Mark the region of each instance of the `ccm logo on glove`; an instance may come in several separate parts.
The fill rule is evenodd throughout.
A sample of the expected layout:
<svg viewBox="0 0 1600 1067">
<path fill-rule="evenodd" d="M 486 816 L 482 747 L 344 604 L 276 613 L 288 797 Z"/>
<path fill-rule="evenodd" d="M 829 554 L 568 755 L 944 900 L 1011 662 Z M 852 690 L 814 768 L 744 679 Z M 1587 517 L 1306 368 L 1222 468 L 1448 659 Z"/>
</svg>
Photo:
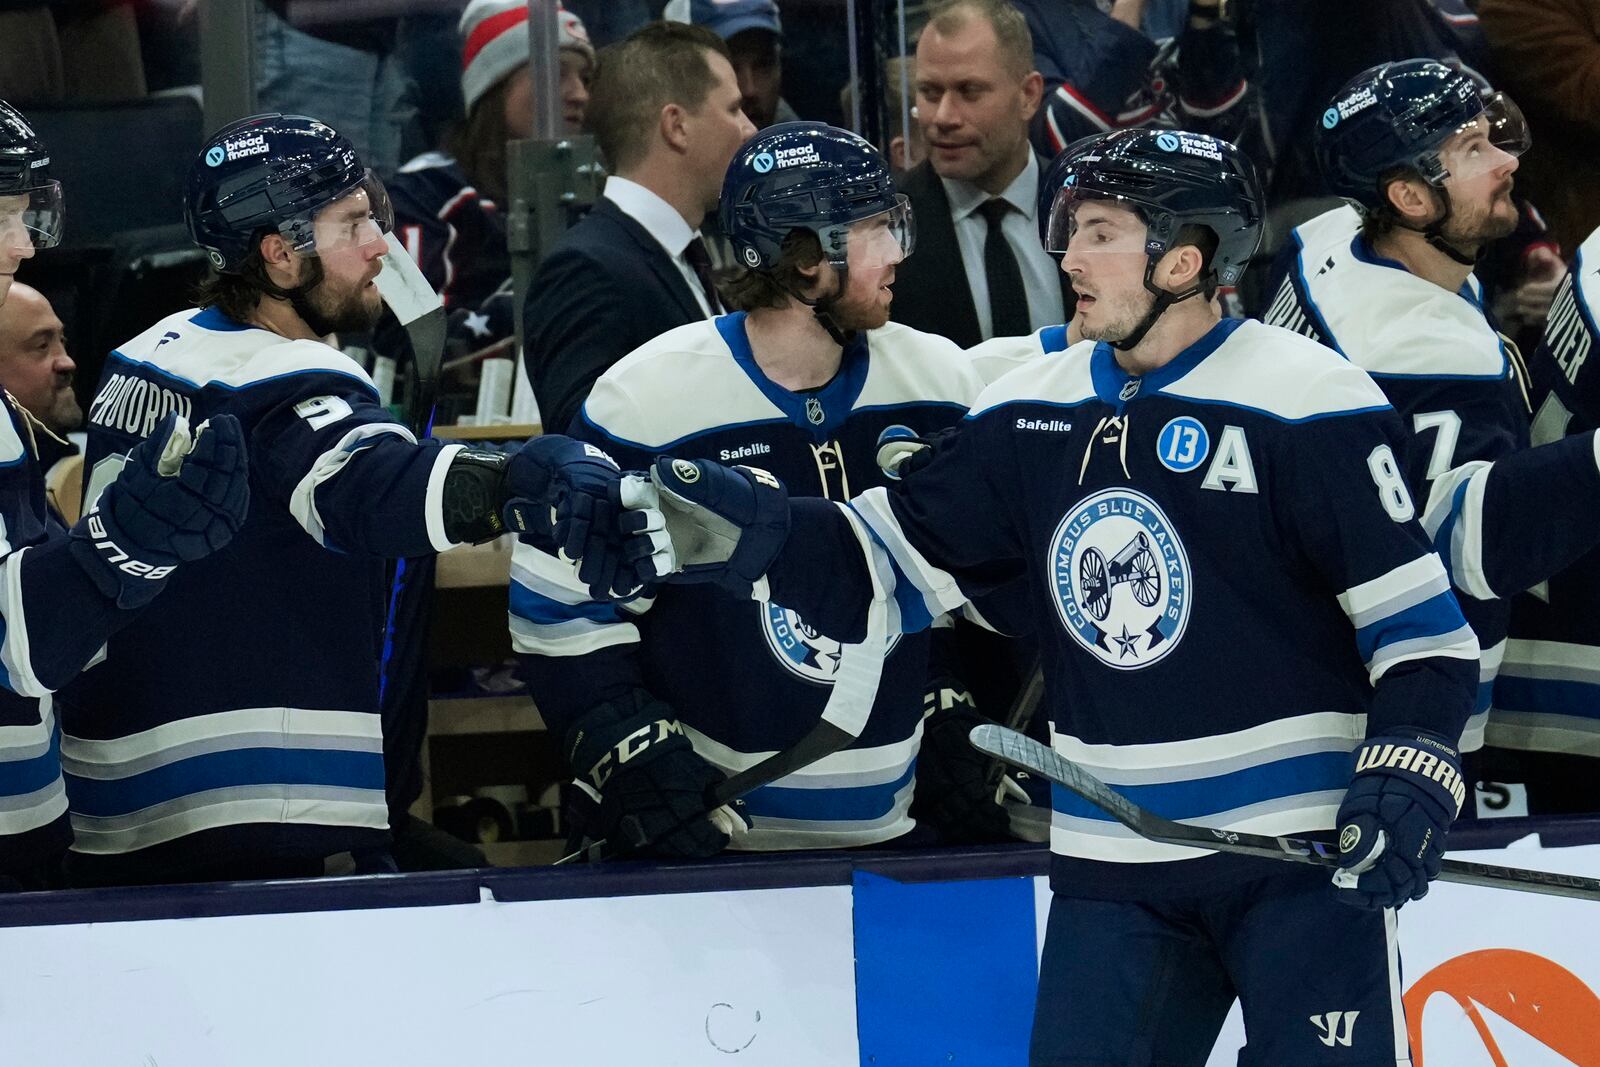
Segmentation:
<svg viewBox="0 0 1600 1067">
<path fill-rule="evenodd" d="M 614 772 L 654 744 L 665 740 L 672 735 L 683 735 L 682 727 L 677 720 L 657 719 L 624 736 L 593 764 L 586 775 L 596 790 L 603 790 L 606 783 Z M 582 744 L 581 734 L 573 748 Z"/>
</svg>

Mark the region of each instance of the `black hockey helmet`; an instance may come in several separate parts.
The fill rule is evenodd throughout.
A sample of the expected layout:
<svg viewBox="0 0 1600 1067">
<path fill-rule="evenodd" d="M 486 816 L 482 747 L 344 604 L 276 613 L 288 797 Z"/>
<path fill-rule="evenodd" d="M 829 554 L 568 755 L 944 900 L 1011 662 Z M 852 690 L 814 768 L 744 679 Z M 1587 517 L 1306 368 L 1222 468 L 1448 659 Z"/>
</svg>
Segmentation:
<svg viewBox="0 0 1600 1067">
<path fill-rule="evenodd" d="M 350 141 L 325 123 L 302 115 L 265 114 L 243 119 L 224 128 L 206 144 L 190 170 L 185 195 L 186 220 L 195 243 L 206 249 L 213 266 L 222 273 L 237 272 L 265 233 L 279 232 L 299 254 L 313 255 L 332 238 L 316 234 L 315 216 L 322 208 L 352 194 L 365 191 L 370 203 L 370 220 L 357 235 L 344 235 L 344 240 L 371 236 L 371 226 L 384 235 L 393 228 L 393 210 L 382 183 L 363 165 Z"/>
<path fill-rule="evenodd" d="M 1531 134 L 1521 112 L 1509 97 L 1434 59 L 1414 59 L 1377 65 L 1355 76 L 1339 91 L 1321 115 L 1315 134 L 1315 154 L 1325 182 L 1331 192 L 1352 202 L 1363 212 L 1375 210 L 1386 201 L 1380 183 L 1384 175 L 1402 166 L 1414 170 L 1431 185 L 1441 186 L 1452 171 L 1441 157 L 1441 149 L 1456 134 L 1485 120 L 1488 143 L 1508 155 L 1519 156 L 1531 146 Z"/>
<path fill-rule="evenodd" d="M 1073 229 L 1072 206 L 1085 199 L 1118 200 L 1135 210 L 1148 226 L 1145 250 L 1151 267 L 1171 248 L 1184 225 L 1205 225 L 1218 239 L 1210 267 L 1211 278 L 1219 285 L 1234 285 L 1260 244 L 1265 201 L 1251 162 L 1235 145 L 1217 138 L 1182 130 L 1118 130 L 1076 144 L 1053 161 L 1041 182 L 1040 218 L 1045 249 L 1063 254 Z"/>
<path fill-rule="evenodd" d="M 59 243 L 64 219 L 64 207 L 61 186 L 50 174 L 50 156 L 46 147 L 24 117 L 6 101 L 0 101 L 0 198 L 10 203 L 0 203 L 0 236 L 5 236 L 16 223 L 34 248 L 49 248 Z"/>
<path fill-rule="evenodd" d="M 855 223 L 888 212 L 891 231 L 898 242 L 901 256 L 910 254 L 914 243 L 914 226 L 908 199 L 897 191 L 888 163 L 872 145 L 852 132 L 818 122 L 779 123 L 757 134 L 736 154 L 726 174 L 719 209 L 720 224 L 731 240 L 741 263 L 753 270 L 770 270 L 778 264 L 783 240 L 796 228 L 815 232 L 829 261 L 842 271 L 847 263 L 847 233 Z"/>
</svg>

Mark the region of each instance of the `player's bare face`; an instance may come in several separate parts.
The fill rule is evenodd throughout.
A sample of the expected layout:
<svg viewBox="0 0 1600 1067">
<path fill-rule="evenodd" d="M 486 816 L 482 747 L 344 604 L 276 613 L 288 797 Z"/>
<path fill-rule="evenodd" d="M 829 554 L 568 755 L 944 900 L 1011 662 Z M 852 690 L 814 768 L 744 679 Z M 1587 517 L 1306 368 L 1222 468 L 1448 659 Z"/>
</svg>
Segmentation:
<svg viewBox="0 0 1600 1067">
<path fill-rule="evenodd" d="M 4 302 L 22 260 L 33 257 L 34 249 L 32 237 L 23 224 L 23 214 L 29 205 L 29 196 L 0 196 L 0 303 Z"/>
<path fill-rule="evenodd" d="M 846 290 L 834 304 L 834 317 L 842 328 L 848 330 L 876 329 L 888 322 L 893 296 L 892 289 L 896 268 L 904 257 L 900 236 L 896 233 L 889 212 L 857 223 L 849 231 L 847 249 L 849 271 Z"/>
<path fill-rule="evenodd" d="M 1480 117 L 1476 124 L 1456 134 L 1440 151 L 1440 161 L 1449 174 L 1443 185 L 1451 207 L 1451 216 L 1443 228 L 1443 236 L 1450 241 L 1463 244 L 1475 244 L 1507 236 L 1515 230 L 1519 212 L 1511 197 L 1518 158 L 1490 142 L 1488 121 Z"/>
<path fill-rule="evenodd" d="M 329 332 L 358 332 L 367 330 L 376 324 L 382 309 L 382 302 L 374 280 L 382 268 L 381 257 L 387 249 L 382 233 L 371 217 L 371 206 L 366 193 L 359 190 L 323 210 L 316 220 L 317 252 L 322 268 L 322 280 L 307 293 L 307 299 Z"/>
<path fill-rule="evenodd" d="M 1079 301 L 1073 318 L 1084 338 L 1117 342 L 1129 336 L 1148 312 L 1154 298 L 1144 287 L 1146 225 L 1133 210 L 1106 201 L 1086 200 L 1073 207 L 1073 229 L 1060 265 L 1070 278 Z"/>
</svg>

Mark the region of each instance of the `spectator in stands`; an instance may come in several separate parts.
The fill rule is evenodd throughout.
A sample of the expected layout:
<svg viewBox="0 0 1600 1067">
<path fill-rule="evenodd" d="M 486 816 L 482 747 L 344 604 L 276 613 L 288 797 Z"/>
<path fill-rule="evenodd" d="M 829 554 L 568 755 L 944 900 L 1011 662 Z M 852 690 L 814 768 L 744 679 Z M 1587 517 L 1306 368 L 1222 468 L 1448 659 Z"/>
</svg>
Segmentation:
<svg viewBox="0 0 1600 1067">
<path fill-rule="evenodd" d="M 526 364 L 545 426 L 556 431 L 569 425 L 598 375 L 633 348 L 674 327 L 719 314 L 722 308 L 698 226 L 718 202 L 723 175 L 737 148 L 755 132 L 741 108 L 742 98 L 725 42 L 704 27 L 662 21 L 601 52 L 589 108 L 589 122 L 611 171 L 600 203 L 557 242 L 534 276 L 524 311 Z"/>
<path fill-rule="evenodd" d="M 1534 135 L 1534 146 L 1523 160 L 1518 180 L 1547 215 L 1553 238 L 1564 249 L 1575 249 L 1600 223 L 1600 177 L 1594 164 L 1600 157 L 1600 5 L 1590 0 L 1483 0 L 1477 10 L 1495 62 L 1498 80 L 1523 106 Z"/>
<path fill-rule="evenodd" d="M 1191 0 L 1177 37 L 1156 40 L 1153 33 L 1171 32 L 1172 5 L 1143 0 L 1115 0 L 1108 8 L 1091 0 L 1013 0 L 1025 16 L 1033 36 L 1034 60 L 1045 79 L 1046 102 L 1034 129 L 1035 144 L 1048 158 L 1083 136 L 1119 128 L 1166 125 L 1210 133 L 1233 141 L 1247 120 L 1247 88 L 1238 43 L 1231 26 L 1221 18 L 1221 3 Z"/>
<path fill-rule="evenodd" d="M 147 88 L 134 0 L 3 0 L 0 4 L 0 97 L 42 103 L 121 100 L 143 97 Z"/>
<path fill-rule="evenodd" d="M 664 12 L 664 18 L 702 25 L 716 33 L 727 43 L 740 90 L 744 112 L 758 130 L 777 123 L 795 121 L 799 117 L 781 95 L 783 33 L 777 3 L 773 0 L 671 0 Z"/>
<path fill-rule="evenodd" d="M 1040 105 L 1043 81 L 1033 66 L 1033 45 L 1023 16 L 1005 0 L 951 0 L 937 8 L 919 40 L 916 56 L 916 116 L 928 146 L 929 158 L 907 174 L 900 187 L 914 205 L 920 254 L 900 266 L 892 317 L 900 323 L 948 337 L 967 348 L 993 336 L 1018 335 L 1067 320 L 1068 282 L 1053 258 L 1040 247 L 1036 218 L 1040 163 L 1029 144 L 1029 124 Z"/>
<path fill-rule="evenodd" d="M 529 67 L 528 10 L 527 0 L 471 0 L 461 17 L 462 61 L 461 86 L 467 112 L 465 121 L 451 134 L 449 152 L 430 151 L 409 161 L 388 185 L 396 216 L 396 232 L 442 298 L 451 316 L 451 341 L 471 352 L 513 337 L 511 270 L 502 205 L 508 203 L 507 141 L 532 137 L 534 98 Z M 582 22 L 572 12 L 559 11 L 560 81 L 564 126 L 571 133 L 582 128 L 596 58 Z M 380 331 L 378 349 L 390 353 L 398 351 L 398 330 L 391 317 Z"/>
<path fill-rule="evenodd" d="M 395 16 L 352 18 L 335 3 L 301 5 L 296 11 L 297 22 L 290 22 L 288 0 L 254 0 L 255 87 L 260 111 L 316 116 L 350 139 L 363 161 L 387 180 L 402 163 L 402 141 L 415 116 L 403 64 L 396 52 L 398 20 Z"/>
</svg>

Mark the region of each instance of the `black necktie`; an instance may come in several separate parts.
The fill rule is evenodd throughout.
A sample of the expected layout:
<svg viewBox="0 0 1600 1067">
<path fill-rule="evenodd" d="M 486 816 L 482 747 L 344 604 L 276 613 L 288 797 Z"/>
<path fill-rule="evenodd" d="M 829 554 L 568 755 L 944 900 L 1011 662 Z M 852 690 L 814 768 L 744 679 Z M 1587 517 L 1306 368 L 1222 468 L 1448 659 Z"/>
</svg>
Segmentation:
<svg viewBox="0 0 1600 1067">
<path fill-rule="evenodd" d="M 684 256 L 699 281 L 707 303 L 713 315 L 721 314 L 722 308 L 712 273 L 710 256 L 702 238 L 696 235 L 684 249 Z"/>
<path fill-rule="evenodd" d="M 1026 294 L 1019 266 L 1014 253 L 1002 231 L 1003 220 L 1014 208 L 1003 199 L 991 198 L 977 209 L 988 225 L 984 246 L 984 263 L 989 292 L 993 336 L 1019 336 L 1032 332 Z"/>
</svg>

